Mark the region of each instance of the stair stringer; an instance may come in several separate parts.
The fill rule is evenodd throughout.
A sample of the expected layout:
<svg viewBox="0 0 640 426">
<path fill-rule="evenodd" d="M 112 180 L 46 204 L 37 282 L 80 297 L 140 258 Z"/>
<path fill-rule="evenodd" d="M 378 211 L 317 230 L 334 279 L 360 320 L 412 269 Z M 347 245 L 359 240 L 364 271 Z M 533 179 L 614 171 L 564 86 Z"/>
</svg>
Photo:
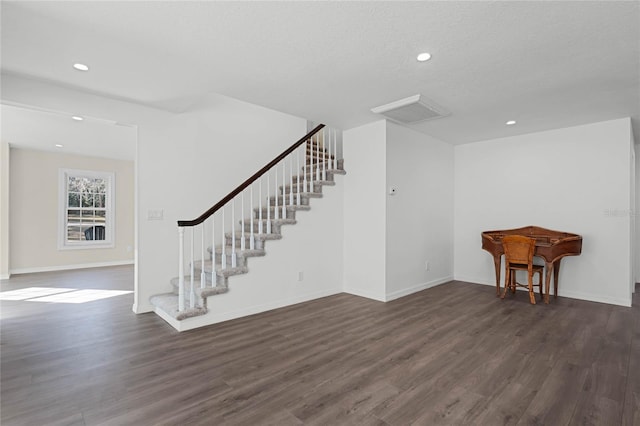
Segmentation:
<svg viewBox="0 0 640 426">
<path fill-rule="evenodd" d="M 296 212 L 296 224 L 282 226 L 282 239 L 267 242 L 265 246 L 266 254 L 262 257 L 251 257 L 248 262 L 249 273 L 229 277 L 228 292 L 207 297 L 207 314 L 178 321 L 167 315 L 162 317 L 179 331 L 184 331 L 328 296 L 342 292 L 343 274 L 343 176 L 338 174 L 334 177 L 336 186 L 323 186 L 321 198 L 310 200 L 311 210 Z M 298 282 L 299 272 L 303 272 L 303 280 Z"/>
</svg>

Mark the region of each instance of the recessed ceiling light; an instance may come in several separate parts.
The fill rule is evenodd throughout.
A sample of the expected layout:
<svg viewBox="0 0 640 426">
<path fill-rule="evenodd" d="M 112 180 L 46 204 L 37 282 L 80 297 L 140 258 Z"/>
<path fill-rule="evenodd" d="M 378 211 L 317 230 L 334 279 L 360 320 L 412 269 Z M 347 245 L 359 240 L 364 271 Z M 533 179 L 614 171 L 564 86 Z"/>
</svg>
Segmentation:
<svg viewBox="0 0 640 426">
<path fill-rule="evenodd" d="M 80 116 L 72 116 L 72 119 L 77 121 L 81 121 L 85 119 L 84 118 Z"/>
<path fill-rule="evenodd" d="M 417 60 L 421 62 L 424 62 L 429 60 L 430 58 L 431 60 L 431 54 L 426 52 L 422 53 L 421 53 L 417 56 Z"/>
<path fill-rule="evenodd" d="M 508 125 L 512 125 L 516 124 L 516 121 L 512 120 L 508 121 L 504 124 Z"/>
<path fill-rule="evenodd" d="M 73 66 L 74 69 L 81 71 L 88 71 L 89 69 L 90 68 L 86 65 L 81 63 L 75 63 Z"/>
<path fill-rule="evenodd" d="M 55 147 L 60 148 L 64 147 L 63 146 L 62 144 L 55 144 Z"/>
</svg>

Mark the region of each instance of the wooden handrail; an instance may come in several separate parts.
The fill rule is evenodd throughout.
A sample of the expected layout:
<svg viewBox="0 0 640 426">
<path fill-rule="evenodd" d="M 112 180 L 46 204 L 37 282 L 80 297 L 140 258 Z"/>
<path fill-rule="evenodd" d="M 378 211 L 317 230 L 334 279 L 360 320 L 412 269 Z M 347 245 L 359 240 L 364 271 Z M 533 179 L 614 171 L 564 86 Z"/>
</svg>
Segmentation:
<svg viewBox="0 0 640 426">
<path fill-rule="evenodd" d="M 326 125 L 320 124 L 287 149 L 244 182 L 213 206 L 197 218 L 193 220 L 181 220 L 177 221 L 179 227 L 189 227 L 199 225 L 230 201 L 274 166 L 291 153 L 297 148 L 312 137 Z"/>
</svg>

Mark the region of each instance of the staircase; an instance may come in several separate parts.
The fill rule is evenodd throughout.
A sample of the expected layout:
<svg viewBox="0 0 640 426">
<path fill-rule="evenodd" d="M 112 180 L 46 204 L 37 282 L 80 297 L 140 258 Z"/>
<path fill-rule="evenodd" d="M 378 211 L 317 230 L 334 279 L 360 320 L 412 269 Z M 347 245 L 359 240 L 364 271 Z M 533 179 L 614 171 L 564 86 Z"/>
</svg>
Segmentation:
<svg viewBox="0 0 640 426">
<path fill-rule="evenodd" d="M 267 241 L 282 239 L 282 226 L 295 225 L 297 212 L 311 210 L 311 199 L 322 198 L 323 187 L 336 185 L 335 176 L 345 174 L 343 160 L 337 158 L 337 132 L 321 124 L 299 140 L 237 188 L 196 219 L 189 221 L 178 221 L 179 241 L 179 265 L 178 276 L 170 280 L 173 292 L 153 295 L 149 300 L 161 317 L 181 321 L 208 313 L 207 298 L 229 292 L 229 277 L 249 273 L 249 258 L 266 256 Z"/>
</svg>

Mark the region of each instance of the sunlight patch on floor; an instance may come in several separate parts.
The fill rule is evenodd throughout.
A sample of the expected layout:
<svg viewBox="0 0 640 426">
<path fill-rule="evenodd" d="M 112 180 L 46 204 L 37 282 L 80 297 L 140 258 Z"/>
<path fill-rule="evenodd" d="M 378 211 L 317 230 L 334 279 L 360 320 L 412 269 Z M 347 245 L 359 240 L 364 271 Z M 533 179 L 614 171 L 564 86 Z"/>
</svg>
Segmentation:
<svg viewBox="0 0 640 426">
<path fill-rule="evenodd" d="M 84 289 L 62 288 L 32 287 L 24 289 L 0 292 L 0 300 L 27 301 L 36 302 L 59 303 L 71 303 L 75 304 L 89 302 L 108 298 L 121 295 L 133 293 L 133 291 L 119 290 Z"/>
</svg>

